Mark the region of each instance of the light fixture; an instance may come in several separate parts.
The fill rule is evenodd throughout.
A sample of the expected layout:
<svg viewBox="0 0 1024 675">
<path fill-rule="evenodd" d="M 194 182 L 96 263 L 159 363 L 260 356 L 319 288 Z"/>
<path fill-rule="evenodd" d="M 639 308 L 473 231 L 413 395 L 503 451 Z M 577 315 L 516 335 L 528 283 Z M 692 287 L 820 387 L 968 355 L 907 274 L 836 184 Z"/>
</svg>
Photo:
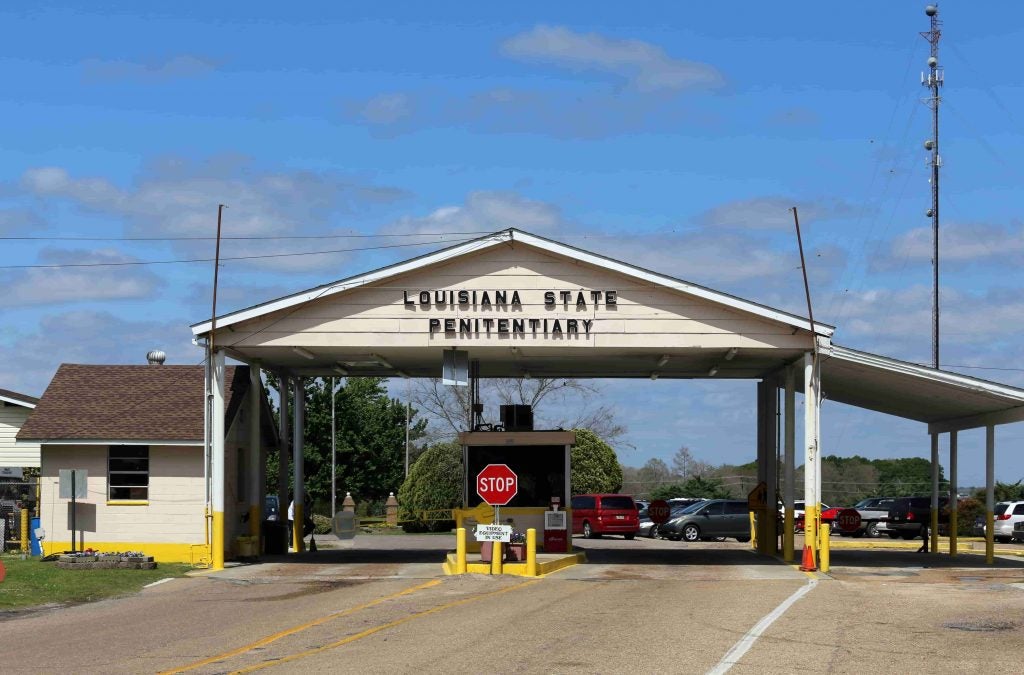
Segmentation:
<svg viewBox="0 0 1024 675">
<path fill-rule="evenodd" d="M 734 347 L 728 350 L 725 355 L 725 360 L 732 360 L 736 355 L 738 351 L 738 348 Z"/>
<path fill-rule="evenodd" d="M 394 369 L 393 365 L 383 357 L 377 354 L 371 354 L 370 356 L 379 364 L 386 368 L 390 369 Z"/>
<path fill-rule="evenodd" d="M 293 346 L 292 351 L 296 354 L 304 358 L 311 360 L 315 359 L 316 355 L 310 351 L 302 347 L 298 346 Z"/>
<path fill-rule="evenodd" d="M 717 374 L 719 369 L 717 365 L 711 367 L 708 372 L 708 376 L 713 377 Z"/>
<path fill-rule="evenodd" d="M 333 366 L 333 370 L 340 375 L 345 377 L 349 376 L 349 371 L 340 364 L 336 364 Z"/>
<path fill-rule="evenodd" d="M 650 375 L 650 379 L 653 381 L 657 380 L 659 376 L 659 372 L 652 372 Z"/>
<path fill-rule="evenodd" d="M 670 359 L 670 356 L 666 354 L 661 356 L 657 363 L 658 368 L 665 366 Z"/>
</svg>

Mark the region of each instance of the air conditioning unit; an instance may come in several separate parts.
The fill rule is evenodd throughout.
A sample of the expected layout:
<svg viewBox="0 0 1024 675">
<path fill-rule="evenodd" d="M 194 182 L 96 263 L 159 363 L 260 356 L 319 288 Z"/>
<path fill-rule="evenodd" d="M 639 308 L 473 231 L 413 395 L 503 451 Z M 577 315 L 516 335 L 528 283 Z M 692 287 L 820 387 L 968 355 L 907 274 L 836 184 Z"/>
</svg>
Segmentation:
<svg viewBox="0 0 1024 675">
<path fill-rule="evenodd" d="M 531 405 L 500 405 L 500 411 L 503 428 L 507 431 L 533 431 L 533 417 Z"/>
</svg>

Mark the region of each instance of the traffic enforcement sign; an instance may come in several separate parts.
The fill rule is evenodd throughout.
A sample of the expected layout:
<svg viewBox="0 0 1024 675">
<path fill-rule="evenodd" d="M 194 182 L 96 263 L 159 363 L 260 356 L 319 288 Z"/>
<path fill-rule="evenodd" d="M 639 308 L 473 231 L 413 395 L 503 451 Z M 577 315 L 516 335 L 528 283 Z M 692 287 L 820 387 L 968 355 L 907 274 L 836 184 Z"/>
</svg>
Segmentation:
<svg viewBox="0 0 1024 675">
<path fill-rule="evenodd" d="M 840 529 L 845 532 L 855 532 L 861 526 L 861 517 L 858 511 L 852 508 L 843 509 L 837 514 L 836 521 Z"/>
<path fill-rule="evenodd" d="M 653 523 L 659 524 L 663 524 L 668 521 L 670 513 L 670 508 L 668 504 L 665 500 L 653 500 L 648 507 L 648 516 Z"/>
<path fill-rule="evenodd" d="M 488 504 L 494 506 L 503 506 L 509 503 L 517 493 L 518 482 L 517 475 L 506 464 L 489 464 L 477 475 L 477 494 Z"/>
</svg>

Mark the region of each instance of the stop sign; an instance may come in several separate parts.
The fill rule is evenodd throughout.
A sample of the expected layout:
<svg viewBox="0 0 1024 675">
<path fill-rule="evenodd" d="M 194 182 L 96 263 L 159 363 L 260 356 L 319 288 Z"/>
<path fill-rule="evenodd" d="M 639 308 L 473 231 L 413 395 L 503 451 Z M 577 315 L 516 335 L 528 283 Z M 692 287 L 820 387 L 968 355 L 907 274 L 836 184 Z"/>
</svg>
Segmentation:
<svg viewBox="0 0 1024 675">
<path fill-rule="evenodd" d="M 489 464 L 477 475 L 477 494 L 488 504 L 494 506 L 503 506 L 513 499 L 517 493 L 517 476 L 506 464 Z"/>
<path fill-rule="evenodd" d="M 668 504 L 665 500 L 653 500 L 648 507 L 648 516 L 653 523 L 659 524 L 663 524 L 668 521 L 670 513 L 670 508 Z"/>
<path fill-rule="evenodd" d="M 840 529 L 845 532 L 854 532 L 861 526 L 861 516 L 857 510 L 850 508 L 839 510 L 836 521 Z"/>
</svg>

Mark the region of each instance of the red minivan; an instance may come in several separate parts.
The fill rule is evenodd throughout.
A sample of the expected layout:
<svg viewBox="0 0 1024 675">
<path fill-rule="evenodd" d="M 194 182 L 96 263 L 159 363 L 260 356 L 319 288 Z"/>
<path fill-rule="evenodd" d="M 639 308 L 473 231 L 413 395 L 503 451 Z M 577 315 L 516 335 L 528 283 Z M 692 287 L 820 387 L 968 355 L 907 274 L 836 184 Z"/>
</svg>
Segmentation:
<svg viewBox="0 0 1024 675">
<path fill-rule="evenodd" d="M 637 508 L 631 496 L 620 494 L 588 494 L 573 496 L 571 501 L 573 534 L 582 534 L 588 538 L 598 537 L 604 534 L 621 534 L 627 539 L 633 539 L 639 528 L 639 521 Z"/>
</svg>

